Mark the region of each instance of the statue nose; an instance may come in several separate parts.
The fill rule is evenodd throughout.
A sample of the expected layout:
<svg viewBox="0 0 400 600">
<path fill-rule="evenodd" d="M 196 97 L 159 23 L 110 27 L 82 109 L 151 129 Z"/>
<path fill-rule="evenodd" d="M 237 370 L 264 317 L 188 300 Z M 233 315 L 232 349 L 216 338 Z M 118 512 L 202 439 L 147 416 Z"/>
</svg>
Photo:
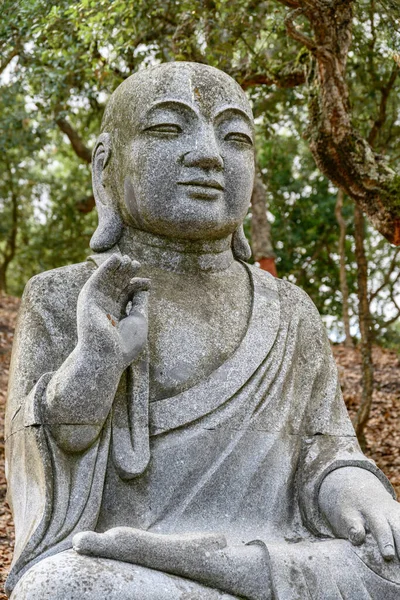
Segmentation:
<svg viewBox="0 0 400 600">
<path fill-rule="evenodd" d="M 185 154 L 183 158 L 183 164 L 188 167 L 198 167 L 206 169 L 211 169 L 222 170 L 224 165 L 223 159 L 219 153 L 215 153 L 207 152 L 207 149 L 202 150 L 196 149 Z"/>
<path fill-rule="evenodd" d="M 197 167 L 212 170 L 210 169 L 222 170 L 224 166 L 224 162 L 219 150 L 215 135 L 210 133 L 205 135 L 200 141 L 197 139 L 195 148 L 185 153 L 183 157 L 183 164 L 188 167 Z"/>
</svg>

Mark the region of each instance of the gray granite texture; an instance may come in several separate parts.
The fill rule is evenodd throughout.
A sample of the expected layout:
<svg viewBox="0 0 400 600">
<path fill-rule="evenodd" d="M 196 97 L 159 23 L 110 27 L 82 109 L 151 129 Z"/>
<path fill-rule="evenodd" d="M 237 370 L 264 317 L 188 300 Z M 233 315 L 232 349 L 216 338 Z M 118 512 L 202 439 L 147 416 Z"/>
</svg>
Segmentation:
<svg viewBox="0 0 400 600">
<path fill-rule="evenodd" d="M 169 63 L 133 75 L 118 88 L 109 102 L 93 157 L 93 185 L 100 221 L 92 240 L 93 254 L 87 262 L 39 274 L 28 283 L 23 298 L 14 345 L 6 420 L 8 497 L 16 523 L 16 547 L 6 590 L 13 600 L 99 600 L 181 600 L 246 598 L 250 600 L 394 600 L 400 598 L 400 509 L 388 480 L 360 450 L 341 396 L 336 368 L 319 314 L 305 292 L 246 263 L 249 253 L 242 223 L 250 202 L 254 173 L 253 117 L 245 95 L 234 81 L 216 69 L 192 63 Z"/>
</svg>

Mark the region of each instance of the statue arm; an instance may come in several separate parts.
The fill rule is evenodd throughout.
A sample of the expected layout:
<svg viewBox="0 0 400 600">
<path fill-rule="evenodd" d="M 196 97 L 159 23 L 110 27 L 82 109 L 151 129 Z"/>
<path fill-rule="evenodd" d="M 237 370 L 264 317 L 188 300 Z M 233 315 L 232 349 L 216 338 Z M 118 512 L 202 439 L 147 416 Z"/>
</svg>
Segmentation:
<svg viewBox="0 0 400 600">
<path fill-rule="evenodd" d="M 148 281 L 134 277 L 139 265 L 126 258 L 113 255 L 96 270 L 92 272 L 79 293 L 75 318 L 61 290 L 57 290 L 57 282 L 51 280 L 52 273 L 41 276 L 29 285 L 24 299 L 14 354 L 14 368 L 11 376 L 9 416 L 10 430 L 16 427 L 16 421 L 23 419 L 22 413 L 34 412 L 37 423 L 48 426 L 53 437 L 60 447 L 67 452 L 79 452 L 89 447 L 98 436 L 109 413 L 122 373 L 142 349 L 147 339 L 147 322 L 144 312 L 144 290 L 148 288 Z M 50 373 L 45 390 L 38 395 L 35 384 L 46 373 Z M 130 315 L 126 314 L 126 306 L 131 301 Z M 70 311 L 68 320 L 63 314 Z M 17 415 L 22 405 L 24 410 Z"/>
<path fill-rule="evenodd" d="M 61 448 L 67 452 L 80 452 L 89 447 L 98 436 L 109 413 L 121 375 L 115 368 L 110 367 L 100 354 L 91 353 L 89 348 L 82 347 L 78 344 L 62 365 L 53 375 L 41 400 L 41 414 L 43 423 L 49 426 L 53 437 Z"/>
<path fill-rule="evenodd" d="M 127 257 L 121 257 L 115 254 L 109 258 L 93 273 L 80 292 L 77 305 L 77 331 L 78 341 L 75 348 L 55 374 L 48 385 L 42 411 L 44 422 L 50 425 L 52 434 L 62 449 L 71 452 L 79 452 L 86 448 L 97 438 L 110 411 L 122 373 L 143 349 L 147 339 L 147 320 L 144 312 L 145 292 L 149 285 L 149 281 L 134 277 L 139 267 L 138 263 L 133 262 Z M 131 305 L 129 314 L 125 311 L 129 301 Z"/>
<path fill-rule="evenodd" d="M 356 545 L 365 541 L 367 530 L 372 533 L 383 557 L 390 561 L 395 555 L 395 546 L 400 555 L 400 506 L 395 500 L 395 494 L 389 482 L 373 461 L 364 456 L 360 448 L 342 397 L 337 370 L 325 329 L 315 308 L 309 300 L 308 316 L 305 320 L 307 330 L 303 335 L 305 347 L 311 349 L 315 366 L 312 392 L 304 424 L 303 450 L 299 476 L 301 508 L 305 522 L 314 533 L 348 539 Z"/>
</svg>

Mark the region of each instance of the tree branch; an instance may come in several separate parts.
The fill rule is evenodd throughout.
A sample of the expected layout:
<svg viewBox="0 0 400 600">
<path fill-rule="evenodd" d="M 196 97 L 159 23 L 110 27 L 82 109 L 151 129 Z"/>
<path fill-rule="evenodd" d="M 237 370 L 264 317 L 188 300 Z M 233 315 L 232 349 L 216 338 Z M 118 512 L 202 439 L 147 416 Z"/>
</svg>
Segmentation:
<svg viewBox="0 0 400 600">
<path fill-rule="evenodd" d="M 287 15 L 284 21 L 285 26 L 288 34 L 294 40 L 299 42 L 312 52 L 315 52 L 316 48 L 315 41 L 300 32 L 298 28 L 295 26 L 294 21 L 298 16 L 306 14 L 303 8 L 296 8 Z"/>
<path fill-rule="evenodd" d="M 296 87 L 305 83 L 306 79 L 306 72 L 303 65 L 299 65 L 297 61 L 292 61 L 287 63 L 278 71 L 271 73 L 261 73 L 257 72 L 244 74 L 240 75 L 235 73 L 235 79 L 237 79 L 244 90 L 257 86 L 262 85 L 270 86 L 274 85 L 280 89 L 284 89 Z"/>
<path fill-rule="evenodd" d="M 0 64 L 0 76 L 10 63 L 12 59 L 20 54 L 21 48 L 20 42 L 17 42 L 15 46 L 11 52 L 4 58 L 3 59 Z"/>
<path fill-rule="evenodd" d="M 56 118 L 56 122 L 61 131 L 66 134 L 70 141 L 73 149 L 77 155 L 81 159 L 88 164 L 92 163 L 91 162 L 91 151 L 85 144 L 82 139 L 77 132 L 66 119 L 62 117 Z"/>
<path fill-rule="evenodd" d="M 296 8 L 300 7 L 300 3 L 296 0 L 278 0 L 280 3 L 290 8 Z"/>
<path fill-rule="evenodd" d="M 324 0 L 302 0 L 302 13 L 309 20 L 314 37 L 314 41 L 300 33 L 293 24 L 293 19 L 300 14 L 299 10 L 289 13 L 287 20 L 289 34 L 312 51 L 316 61 L 316 71 L 309 83 L 310 87 L 309 114 L 310 118 L 307 135 L 311 151 L 318 167 L 336 186 L 344 190 L 368 217 L 374 227 L 393 244 L 400 246 L 400 175 L 391 169 L 383 156 L 375 153 L 368 142 L 352 127 L 348 88 L 346 80 L 346 65 L 348 52 L 351 44 L 353 9 L 354 0 L 330 0 L 329 4 Z"/>
<path fill-rule="evenodd" d="M 386 322 L 385 325 L 389 325 L 397 320 L 397 319 L 400 314 L 400 307 L 394 295 L 394 293 L 392 289 L 390 293 L 390 298 L 392 302 L 396 308 L 398 312 L 398 313 L 396 316 L 396 318 L 393 318 Z"/>
<path fill-rule="evenodd" d="M 369 302 L 376 298 L 379 293 L 384 287 L 390 283 L 390 277 L 396 265 L 398 256 L 400 252 L 400 246 L 395 251 L 392 258 L 390 265 L 385 275 L 382 283 L 374 292 L 370 294 Z M 394 283 L 400 278 L 400 271 L 399 273 Z"/>
<path fill-rule="evenodd" d="M 386 327 L 389 326 L 394 323 L 399 319 L 400 315 L 400 307 L 395 302 L 396 308 L 397 306 L 398 311 L 396 315 L 390 319 L 384 322 L 384 326 Z"/>
<path fill-rule="evenodd" d="M 387 105 L 390 94 L 393 88 L 400 70 L 399 66 L 395 64 L 388 82 L 381 90 L 381 100 L 379 110 L 379 116 L 375 121 L 368 137 L 368 142 L 371 146 L 375 146 L 376 139 L 382 127 L 386 121 L 387 115 Z"/>
</svg>

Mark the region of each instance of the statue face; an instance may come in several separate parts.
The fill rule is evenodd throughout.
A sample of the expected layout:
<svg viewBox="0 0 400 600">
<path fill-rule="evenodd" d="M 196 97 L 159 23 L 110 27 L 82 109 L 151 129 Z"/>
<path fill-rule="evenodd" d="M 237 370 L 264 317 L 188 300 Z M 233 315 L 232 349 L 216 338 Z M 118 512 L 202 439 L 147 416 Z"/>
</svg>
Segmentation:
<svg viewBox="0 0 400 600">
<path fill-rule="evenodd" d="M 122 162 L 124 209 L 127 218 L 135 227 L 158 234 L 183 239 L 215 239 L 232 233 L 245 217 L 251 197 L 254 174 L 254 148 L 252 114 L 243 92 L 231 78 L 216 69 L 191 63 L 171 63 L 134 76 L 135 85 L 131 84 L 133 91 L 125 95 L 125 101 L 130 103 L 124 114 L 123 131 L 119 130 L 118 160 Z"/>
</svg>

